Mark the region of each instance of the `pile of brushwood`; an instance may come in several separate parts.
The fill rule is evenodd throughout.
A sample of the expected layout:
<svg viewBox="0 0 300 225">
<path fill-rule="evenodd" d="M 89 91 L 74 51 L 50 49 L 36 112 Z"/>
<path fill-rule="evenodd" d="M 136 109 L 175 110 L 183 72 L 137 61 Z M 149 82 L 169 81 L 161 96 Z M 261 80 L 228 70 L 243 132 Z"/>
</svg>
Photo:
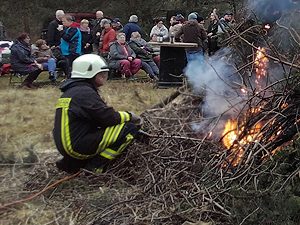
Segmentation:
<svg viewBox="0 0 300 225">
<path fill-rule="evenodd" d="M 196 131 L 194 125 L 209 120 L 216 124 L 224 119 L 226 113 L 209 118 L 203 112 L 202 108 L 204 96 L 193 90 L 189 82 L 162 103 L 157 105 L 143 113 L 144 123 L 143 129 L 149 135 L 140 142 L 135 142 L 118 160 L 113 163 L 105 173 L 98 175 L 85 171 L 70 177 L 58 172 L 51 163 L 52 158 L 44 158 L 44 164 L 39 163 L 30 169 L 30 173 L 26 173 L 23 190 L 13 197 L 22 198 L 32 192 L 28 199 L 0 206 L 1 214 L 12 220 L 13 211 L 21 202 L 27 204 L 21 206 L 28 210 L 35 210 L 39 216 L 52 208 L 57 210 L 47 217 L 52 219 L 53 224 L 181 224 L 212 224 L 284 224 L 297 225 L 300 219 L 300 143 L 297 136 L 299 122 L 300 93 L 299 28 L 293 14 L 289 14 L 268 30 L 255 22 L 244 21 L 232 32 L 226 43 L 231 48 L 230 55 L 224 55 L 219 58 L 225 60 L 235 71 L 241 82 L 232 86 L 239 93 L 242 86 L 246 92 L 243 96 L 243 106 L 234 118 L 237 122 L 237 136 L 229 149 L 225 148 L 221 141 L 227 134 L 221 134 L 218 139 L 214 135 L 214 126 L 208 126 Z M 255 64 L 257 52 L 261 46 L 266 48 L 265 56 L 268 60 L 269 71 L 264 81 L 266 85 L 255 87 Z M 281 68 L 280 76 L 273 77 L 273 68 Z M 36 214 L 26 219 L 33 225 L 36 220 Z M 5 193 L 12 193 L 13 186 Z M 14 170 L 18 170 L 18 165 L 14 165 Z M 289 38 L 283 39 L 283 33 Z M 246 138 L 252 134 L 251 140 Z M 50 186 L 56 180 L 60 181 Z"/>
</svg>

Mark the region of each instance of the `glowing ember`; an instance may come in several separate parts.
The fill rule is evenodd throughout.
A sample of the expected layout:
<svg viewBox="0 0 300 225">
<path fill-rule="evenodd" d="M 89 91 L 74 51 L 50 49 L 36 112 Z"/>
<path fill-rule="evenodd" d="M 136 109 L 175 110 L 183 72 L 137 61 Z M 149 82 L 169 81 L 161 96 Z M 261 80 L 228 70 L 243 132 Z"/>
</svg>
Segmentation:
<svg viewBox="0 0 300 225">
<path fill-rule="evenodd" d="M 272 27 L 268 24 L 267 23 L 264 27 L 266 30 L 267 28 L 267 30 L 271 28 Z"/>
<path fill-rule="evenodd" d="M 265 48 L 263 48 L 259 47 L 256 53 L 256 57 L 254 62 L 255 66 L 256 78 L 255 82 L 259 89 L 261 89 L 261 82 L 262 78 L 266 77 L 267 73 L 267 69 L 269 60 L 266 56 L 266 52 Z"/>
</svg>

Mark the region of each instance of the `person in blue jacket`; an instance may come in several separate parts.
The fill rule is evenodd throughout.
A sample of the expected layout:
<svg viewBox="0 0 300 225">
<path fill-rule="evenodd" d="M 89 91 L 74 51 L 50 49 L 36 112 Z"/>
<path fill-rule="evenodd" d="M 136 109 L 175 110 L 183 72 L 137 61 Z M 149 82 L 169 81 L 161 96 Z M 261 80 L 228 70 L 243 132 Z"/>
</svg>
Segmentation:
<svg viewBox="0 0 300 225">
<path fill-rule="evenodd" d="M 66 15 L 62 17 L 62 22 L 65 29 L 62 36 L 60 46 L 62 55 L 68 60 L 68 64 L 71 68 L 73 62 L 77 57 L 81 55 L 81 50 L 82 36 L 79 28 L 79 24 L 74 22 L 73 21 L 73 17 L 70 15 L 66 14 Z M 68 74 L 67 77 L 70 77 L 70 74 Z"/>
<path fill-rule="evenodd" d="M 131 34 L 134 32 L 139 32 L 140 34 L 142 33 L 142 29 L 141 28 L 137 23 L 138 23 L 138 19 L 137 15 L 131 15 L 129 19 L 129 22 L 124 26 L 123 31 L 125 33 L 126 37 L 126 42 L 129 42 L 131 37 Z"/>
</svg>

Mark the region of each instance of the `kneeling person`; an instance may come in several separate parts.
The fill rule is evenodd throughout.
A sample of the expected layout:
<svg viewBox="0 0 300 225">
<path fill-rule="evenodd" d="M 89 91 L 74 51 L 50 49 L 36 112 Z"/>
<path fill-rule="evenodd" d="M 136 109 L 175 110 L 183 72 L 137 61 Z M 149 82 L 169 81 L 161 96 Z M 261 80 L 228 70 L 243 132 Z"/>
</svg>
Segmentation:
<svg viewBox="0 0 300 225">
<path fill-rule="evenodd" d="M 56 105 L 55 123 L 53 133 L 55 143 L 59 152 L 63 155 L 63 159 L 56 163 L 58 168 L 71 173 L 79 171 L 80 168 L 86 168 L 92 170 L 102 169 L 112 160 L 122 153 L 125 148 L 132 142 L 139 129 L 141 118 L 132 113 L 123 111 L 116 111 L 111 107 L 107 106 L 98 93 L 97 88 L 105 84 L 108 76 L 108 67 L 104 59 L 97 55 L 91 54 L 87 54 L 77 58 L 73 63 L 71 79 L 69 79 L 60 87 L 63 93 Z"/>
</svg>

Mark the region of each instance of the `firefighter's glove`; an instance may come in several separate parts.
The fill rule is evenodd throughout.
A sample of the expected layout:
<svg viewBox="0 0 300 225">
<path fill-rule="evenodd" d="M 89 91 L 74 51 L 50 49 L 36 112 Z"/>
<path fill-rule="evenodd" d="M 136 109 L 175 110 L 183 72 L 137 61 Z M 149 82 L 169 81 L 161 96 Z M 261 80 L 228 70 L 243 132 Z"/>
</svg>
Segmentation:
<svg viewBox="0 0 300 225">
<path fill-rule="evenodd" d="M 130 121 L 134 124 L 138 126 L 141 126 L 143 122 L 143 119 L 139 116 L 131 112 L 130 111 L 131 116 L 131 120 Z"/>
</svg>

